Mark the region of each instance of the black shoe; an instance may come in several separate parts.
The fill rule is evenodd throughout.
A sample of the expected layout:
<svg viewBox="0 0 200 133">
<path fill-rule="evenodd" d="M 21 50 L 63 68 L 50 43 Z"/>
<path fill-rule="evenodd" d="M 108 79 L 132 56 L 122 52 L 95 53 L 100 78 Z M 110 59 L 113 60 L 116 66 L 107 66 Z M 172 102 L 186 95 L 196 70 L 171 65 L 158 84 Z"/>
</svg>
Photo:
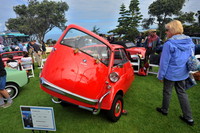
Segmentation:
<svg viewBox="0 0 200 133">
<path fill-rule="evenodd" d="M 168 113 L 163 112 L 163 110 L 161 108 L 157 107 L 156 110 L 166 116 L 167 116 Z"/>
<path fill-rule="evenodd" d="M 179 116 L 180 119 L 189 125 L 192 126 L 194 125 L 194 121 L 192 120 L 190 121 L 186 119 L 182 116 Z"/>
</svg>

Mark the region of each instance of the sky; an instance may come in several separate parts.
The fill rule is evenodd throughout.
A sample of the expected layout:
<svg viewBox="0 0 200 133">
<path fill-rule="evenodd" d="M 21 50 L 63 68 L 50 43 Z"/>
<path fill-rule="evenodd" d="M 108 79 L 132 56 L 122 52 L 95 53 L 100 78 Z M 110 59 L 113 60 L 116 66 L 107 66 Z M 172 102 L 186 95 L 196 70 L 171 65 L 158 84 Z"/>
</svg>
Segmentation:
<svg viewBox="0 0 200 133">
<path fill-rule="evenodd" d="M 130 0 L 62 0 L 63 2 L 65 1 L 69 5 L 69 9 L 66 13 L 66 17 L 67 21 L 66 25 L 72 24 L 76 24 L 90 30 L 92 30 L 95 25 L 98 28 L 101 33 L 106 33 L 110 30 L 114 29 L 118 25 L 117 21 L 120 16 L 119 14 L 120 8 L 123 2 L 128 9 L 129 3 L 130 5 Z M 29 0 L 1 0 L 0 17 L 0 32 L 6 30 L 5 23 L 9 18 L 16 18 L 16 14 L 13 10 L 13 6 L 21 5 L 23 4 L 27 4 Z M 196 12 L 200 9 L 200 5 L 199 0 L 186 0 L 185 6 L 183 7 L 182 11 L 186 12 L 190 12 L 191 11 Z M 140 11 L 143 16 L 143 18 L 148 18 L 148 8 L 151 3 L 156 0 L 139 0 L 140 3 L 139 8 L 140 6 Z M 48 33 L 45 37 L 45 40 L 50 39 L 57 40 L 58 38 L 62 33 L 58 28 L 54 28 L 53 30 Z M 59 0 L 52 0 L 55 1 L 61 1 Z"/>
</svg>

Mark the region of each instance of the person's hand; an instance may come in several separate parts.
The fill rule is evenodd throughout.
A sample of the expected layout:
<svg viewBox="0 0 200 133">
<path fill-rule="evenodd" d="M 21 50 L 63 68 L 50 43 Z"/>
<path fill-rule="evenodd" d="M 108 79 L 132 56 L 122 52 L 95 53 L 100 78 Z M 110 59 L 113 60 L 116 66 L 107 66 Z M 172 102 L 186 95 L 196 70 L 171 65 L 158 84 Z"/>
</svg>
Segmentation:
<svg viewBox="0 0 200 133">
<path fill-rule="evenodd" d="M 163 80 L 158 80 L 161 82 L 163 82 Z"/>
</svg>

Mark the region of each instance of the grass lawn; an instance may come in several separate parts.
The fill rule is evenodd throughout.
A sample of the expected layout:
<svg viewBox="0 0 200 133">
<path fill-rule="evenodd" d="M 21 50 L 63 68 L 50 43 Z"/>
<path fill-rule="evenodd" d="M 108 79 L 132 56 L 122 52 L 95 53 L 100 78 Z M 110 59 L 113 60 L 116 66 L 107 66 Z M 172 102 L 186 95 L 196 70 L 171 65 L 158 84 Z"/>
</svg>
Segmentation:
<svg viewBox="0 0 200 133">
<path fill-rule="evenodd" d="M 181 121 L 178 116 L 182 115 L 178 100 L 174 90 L 172 97 L 170 106 L 170 110 L 168 116 L 164 116 L 155 111 L 155 108 L 161 106 L 162 96 L 162 83 L 158 81 L 155 75 L 141 76 L 135 76 L 135 80 L 127 93 L 124 98 L 124 105 L 128 112 L 128 115 L 122 117 L 118 122 L 114 123 L 108 121 L 104 115 L 103 111 L 98 115 L 94 115 L 90 112 L 73 106 L 68 106 L 64 107 L 59 104 L 55 104 L 51 102 L 49 95 L 40 89 L 39 84 L 39 79 L 38 75 L 40 70 L 35 69 L 35 78 L 31 78 L 29 83 L 22 88 L 18 96 L 11 107 L 5 109 L 1 108 L 0 111 L 0 133 L 30 133 L 32 130 L 27 130 L 23 129 L 23 128 L 20 110 L 20 105 L 32 106 L 36 106 L 53 107 L 54 109 L 56 125 L 57 130 L 56 133 L 200 133 L 200 111 L 199 113 L 200 105 L 200 82 L 195 86 L 187 91 L 188 93 L 191 106 L 195 123 L 193 127 L 189 126 Z"/>
</svg>

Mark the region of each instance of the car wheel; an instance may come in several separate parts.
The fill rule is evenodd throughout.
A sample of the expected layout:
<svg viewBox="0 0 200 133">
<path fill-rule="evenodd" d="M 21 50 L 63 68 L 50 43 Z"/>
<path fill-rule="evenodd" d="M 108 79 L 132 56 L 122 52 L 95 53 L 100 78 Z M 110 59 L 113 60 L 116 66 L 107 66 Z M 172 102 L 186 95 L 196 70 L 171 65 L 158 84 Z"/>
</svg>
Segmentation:
<svg viewBox="0 0 200 133">
<path fill-rule="evenodd" d="M 116 96 L 112 104 L 112 106 L 110 110 L 109 110 L 107 114 L 109 119 L 114 122 L 117 122 L 121 116 L 123 109 L 123 99 L 121 95 L 116 95 Z"/>
<path fill-rule="evenodd" d="M 19 92 L 19 86 L 16 84 L 12 83 L 8 83 L 8 85 L 7 83 L 5 88 L 9 94 L 12 100 L 13 98 L 14 100 L 15 96 L 16 98 Z"/>
</svg>

